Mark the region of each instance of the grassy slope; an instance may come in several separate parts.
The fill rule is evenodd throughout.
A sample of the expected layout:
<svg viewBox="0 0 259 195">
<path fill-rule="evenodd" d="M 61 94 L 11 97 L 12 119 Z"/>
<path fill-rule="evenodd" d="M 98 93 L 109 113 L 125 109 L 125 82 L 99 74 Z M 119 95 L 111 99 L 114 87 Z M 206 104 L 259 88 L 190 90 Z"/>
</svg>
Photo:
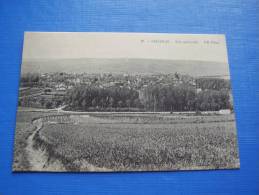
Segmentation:
<svg viewBox="0 0 259 195">
<path fill-rule="evenodd" d="M 77 124 L 46 124 L 41 131 L 41 135 L 48 147 L 51 148 L 51 156 L 55 157 L 62 158 L 65 163 L 69 164 L 69 169 L 75 171 L 81 170 L 82 164 L 81 160 L 84 159 L 89 163 L 97 167 L 103 167 L 115 170 L 155 170 L 205 168 L 234 168 L 238 167 L 238 156 L 235 125 L 232 117 L 228 118 L 220 116 L 216 117 L 223 121 L 227 120 L 230 122 L 220 122 L 213 117 L 209 116 L 204 116 L 199 118 L 203 123 L 195 123 L 193 117 L 184 118 L 179 117 L 176 124 L 175 117 L 165 123 L 153 115 L 153 117 L 145 118 L 145 124 L 140 120 L 135 117 L 117 118 L 116 116 L 110 117 L 95 117 L 85 118 Z M 124 121 L 126 124 L 119 124 L 119 121 Z M 137 119 L 139 124 L 134 124 Z"/>
<path fill-rule="evenodd" d="M 16 122 L 15 141 L 14 149 L 13 168 L 14 171 L 22 171 L 29 170 L 30 168 L 30 164 L 27 158 L 27 155 L 25 149 L 27 145 L 27 138 L 32 134 L 36 127 L 32 124 L 32 119 L 37 117 L 49 115 L 49 113 L 35 112 L 29 112 L 17 111 Z"/>
</svg>

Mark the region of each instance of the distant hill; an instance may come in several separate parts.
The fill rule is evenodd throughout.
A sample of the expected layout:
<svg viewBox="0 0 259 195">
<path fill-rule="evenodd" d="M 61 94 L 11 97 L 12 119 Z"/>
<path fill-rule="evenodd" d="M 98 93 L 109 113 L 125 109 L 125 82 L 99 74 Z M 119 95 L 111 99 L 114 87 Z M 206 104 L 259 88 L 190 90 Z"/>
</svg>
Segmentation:
<svg viewBox="0 0 259 195">
<path fill-rule="evenodd" d="M 65 59 L 45 60 L 41 59 L 35 60 L 25 60 L 22 64 L 22 73 L 34 72 L 39 73 L 59 72 L 76 73 L 116 73 L 139 74 L 157 74 L 161 73 L 164 74 L 173 73 L 177 72 L 181 74 L 188 74 L 192 76 L 201 76 L 224 75 L 229 75 L 228 65 L 223 63 L 213 62 L 193 61 L 171 60 L 144 59 L 97 59 L 88 58 L 84 59 Z"/>
</svg>

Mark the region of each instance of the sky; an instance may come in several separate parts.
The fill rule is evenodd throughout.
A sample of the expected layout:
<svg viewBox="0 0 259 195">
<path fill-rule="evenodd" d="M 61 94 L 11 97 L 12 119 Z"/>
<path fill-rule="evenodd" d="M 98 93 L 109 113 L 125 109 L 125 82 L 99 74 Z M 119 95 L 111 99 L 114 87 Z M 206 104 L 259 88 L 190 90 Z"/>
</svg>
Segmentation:
<svg viewBox="0 0 259 195">
<path fill-rule="evenodd" d="M 91 58 L 126 59 L 124 58 L 147 59 L 182 60 L 217 62 L 226 64 L 228 64 L 226 43 L 224 35 L 181 34 L 145 33 L 101 33 L 63 32 L 26 32 L 24 36 L 23 61 L 38 60 L 74 59 Z"/>
</svg>

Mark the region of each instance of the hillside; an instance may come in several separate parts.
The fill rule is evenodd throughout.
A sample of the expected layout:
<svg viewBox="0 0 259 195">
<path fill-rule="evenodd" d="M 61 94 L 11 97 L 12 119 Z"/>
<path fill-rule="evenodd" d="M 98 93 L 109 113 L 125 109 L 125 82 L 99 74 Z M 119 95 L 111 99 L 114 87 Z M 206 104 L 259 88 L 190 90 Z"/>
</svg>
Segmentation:
<svg viewBox="0 0 259 195">
<path fill-rule="evenodd" d="M 45 60 L 41 59 L 33 60 L 25 60 L 22 64 L 22 73 L 33 72 L 41 73 L 56 72 L 81 73 L 116 73 L 139 74 L 150 74 L 165 73 L 165 74 L 177 72 L 181 74 L 188 74 L 192 76 L 200 76 L 223 75 L 229 75 L 228 65 L 226 64 L 215 62 L 192 61 L 174 60 L 165 60 L 143 59 L 93 59 L 90 58 L 86 59 L 61 59 Z"/>
</svg>

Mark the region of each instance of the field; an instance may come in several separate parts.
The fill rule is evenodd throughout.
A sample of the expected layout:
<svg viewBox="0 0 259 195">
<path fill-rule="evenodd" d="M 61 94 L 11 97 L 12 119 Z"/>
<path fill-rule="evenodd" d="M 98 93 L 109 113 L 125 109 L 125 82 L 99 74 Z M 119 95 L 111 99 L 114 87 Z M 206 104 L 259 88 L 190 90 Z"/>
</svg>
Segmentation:
<svg viewBox="0 0 259 195">
<path fill-rule="evenodd" d="M 173 170 L 200 169 L 233 168 L 239 168 L 235 123 L 233 115 L 204 115 L 200 116 L 192 115 L 162 114 L 92 114 L 86 115 L 67 115 L 63 120 L 61 116 L 42 120 L 42 127 L 33 138 L 34 144 L 34 149 L 42 151 L 47 155 L 46 171 L 53 171 L 50 164 L 58 161 L 66 171 L 108 171 Z M 20 128 L 20 122 L 18 122 L 16 139 L 19 138 L 16 144 L 19 144 L 19 140 L 24 140 L 33 130 L 24 128 Z M 35 118 L 37 115 L 28 116 L 30 112 L 26 112 L 27 116 L 24 118 Z M 22 165 L 15 170 L 30 169 Z M 40 113 L 44 116 L 48 113 Z M 23 161 L 27 162 L 25 156 Z M 33 170 L 33 165 L 31 164 L 31 170 Z"/>
</svg>

